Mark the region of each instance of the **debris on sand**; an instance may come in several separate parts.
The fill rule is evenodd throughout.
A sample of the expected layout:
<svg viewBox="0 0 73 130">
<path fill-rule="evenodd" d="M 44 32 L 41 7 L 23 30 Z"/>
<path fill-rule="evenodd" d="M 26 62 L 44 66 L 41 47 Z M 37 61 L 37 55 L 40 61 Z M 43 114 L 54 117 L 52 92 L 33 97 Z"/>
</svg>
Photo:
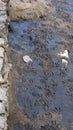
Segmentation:
<svg viewBox="0 0 73 130">
<path fill-rule="evenodd" d="M 24 55 L 26 56 L 23 56 L 23 61 L 27 63 L 32 62 L 32 60 L 28 55 Z"/>
<path fill-rule="evenodd" d="M 59 53 L 61 54 L 58 54 L 61 58 L 69 60 L 67 59 L 69 59 L 68 50 L 64 50 L 66 51 Z"/>
</svg>

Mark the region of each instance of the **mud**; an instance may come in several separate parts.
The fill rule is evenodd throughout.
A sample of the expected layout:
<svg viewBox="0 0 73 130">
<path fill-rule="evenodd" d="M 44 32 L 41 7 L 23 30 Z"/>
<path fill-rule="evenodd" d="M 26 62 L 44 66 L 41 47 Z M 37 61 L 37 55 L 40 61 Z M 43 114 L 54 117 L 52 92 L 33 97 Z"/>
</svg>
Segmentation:
<svg viewBox="0 0 73 130">
<path fill-rule="evenodd" d="M 9 130 L 73 130 L 73 76 L 73 44 L 72 46 L 73 40 L 73 1 L 71 0 L 52 0 L 51 2 L 50 0 L 51 7 L 51 11 L 45 16 L 41 18 L 36 20 L 36 19 L 28 21 L 23 21 L 11 22 L 9 26 L 9 41 L 8 56 L 9 60 L 12 64 L 13 65 L 9 76 L 9 80 L 11 84 L 11 87 L 9 91 L 9 96 L 10 108 L 8 122 L 9 126 Z M 65 51 L 66 50 L 68 51 L 69 59 L 66 59 L 67 63 L 63 62 L 63 58 L 59 56 L 59 54 Z M 29 63 L 24 63 L 23 58 L 24 55 L 29 55 L 33 61 Z"/>
</svg>

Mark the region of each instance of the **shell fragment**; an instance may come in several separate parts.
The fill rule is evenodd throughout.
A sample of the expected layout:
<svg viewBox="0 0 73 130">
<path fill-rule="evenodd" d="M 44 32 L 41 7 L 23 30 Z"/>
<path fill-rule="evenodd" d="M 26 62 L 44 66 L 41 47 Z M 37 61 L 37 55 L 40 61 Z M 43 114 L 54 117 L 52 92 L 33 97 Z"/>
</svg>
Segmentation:
<svg viewBox="0 0 73 130">
<path fill-rule="evenodd" d="M 65 59 L 69 59 L 68 50 L 64 50 L 66 51 L 59 53 L 61 54 L 57 54 L 62 58 Z"/>
<path fill-rule="evenodd" d="M 32 62 L 32 60 L 28 55 L 24 55 L 26 56 L 23 56 L 23 61 L 27 63 Z"/>
</svg>

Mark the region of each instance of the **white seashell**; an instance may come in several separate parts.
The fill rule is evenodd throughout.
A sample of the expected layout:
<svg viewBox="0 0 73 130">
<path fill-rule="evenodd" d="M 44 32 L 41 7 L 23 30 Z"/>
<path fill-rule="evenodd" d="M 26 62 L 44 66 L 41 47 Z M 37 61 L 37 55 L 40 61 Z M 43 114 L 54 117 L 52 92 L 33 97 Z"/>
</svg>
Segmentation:
<svg viewBox="0 0 73 130">
<path fill-rule="evenodd" d="M 68 50 L 65 50 L 62 54 L 62 52 L 59 54 L 58 54 L 61 58 L 68 59 L 69 59 Z"/>
<path fill-rule="evenodd" d="M 62 59 L 62 62 L 65 67 L 67 67 L 68 63 L 69 62 L 65 59 Z"/>
<path fill-rule="evenodd" d="M 23 61 L 27 63 L 32 62 L 32 60 L 28 55 L 24 55 L 26 56 L 23 56 Z"/>
</svg>

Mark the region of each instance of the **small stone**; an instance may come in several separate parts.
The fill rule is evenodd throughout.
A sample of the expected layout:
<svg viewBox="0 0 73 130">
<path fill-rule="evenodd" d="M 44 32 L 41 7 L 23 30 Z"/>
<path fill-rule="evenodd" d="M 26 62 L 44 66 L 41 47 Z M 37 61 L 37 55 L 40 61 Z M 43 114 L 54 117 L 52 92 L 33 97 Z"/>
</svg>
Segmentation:
<svg viewBox="0 0 73 130">
<path fill-rule="evenodd" d="M 61 58 L 69 60 L 67 59 L 69 59 L 68 50 L 64 50 L 66 51 L 59 53 L 61 54 L 58 54 Z"/>
<path fill-rule="evenodd" d="M 4 80 L 1 74 L 0 75 L 0 83 L 4 83 Z"/>
<path fill-rule="evenodd" d="M 7 16 L 5 15 L 1 15 L 0 18 L 0 23 L 2 23 L 6 22 L 7 18 Z"/>
<path fill-rule="evenodd" d="M 26 56 L 23 56 L 23 61 L 27 63 L 32 62 L 32 60 L 28 55 L 24 55 Z"/>
<path fill-rule="evenodd" d="M 0 15 L 6 15 L 6 11 L 5 10 L 1 10 L 3 11 L 0 11 Z"/>
<path fill-rule="evenodd" d="M 4 103 L 0 102 L 0 114 L 5 114 L 5 107 Z"/>
<path fill-rule="evenodd" d="M 0 74 L 1 72 L 1 71 L 3 67 L 3 58 L 0 58 Z"/>
<path fill-rule="evenodd" d="M 3 38 L 0 38 L 0 46 L 4 46 L 5 42 Z"/>
<path fill-rule="evenodd" d="M 0 47 L 0 57 L 3 58 L 4 56 L 4 48 L 2 47 Z"/>
<path fill-rule="evenodd" d="M 4 101 L 7 102 L 7 97 L 6 92 L 7 94 L 7 88 L 0 88 L 0 101 Z"/>
<path fill-rule="evenodd" d="M 0 0 L 0 11 L 2 11 L 6 10 L 6 4 Z"/>
<path fill-rule="evenodd" d="M 2 129 L 7 130 L 5 128 L 7 127 L 6 123 L 7 121 L 6 116 L 0 116 L 0 129 L 4 130 Z"/>
<path fill-rule="evenodd" d="M 6 28 L 5 24 L 4 23 L 0 23 L 0 31 L 1 31 Z"/>
</svg>

